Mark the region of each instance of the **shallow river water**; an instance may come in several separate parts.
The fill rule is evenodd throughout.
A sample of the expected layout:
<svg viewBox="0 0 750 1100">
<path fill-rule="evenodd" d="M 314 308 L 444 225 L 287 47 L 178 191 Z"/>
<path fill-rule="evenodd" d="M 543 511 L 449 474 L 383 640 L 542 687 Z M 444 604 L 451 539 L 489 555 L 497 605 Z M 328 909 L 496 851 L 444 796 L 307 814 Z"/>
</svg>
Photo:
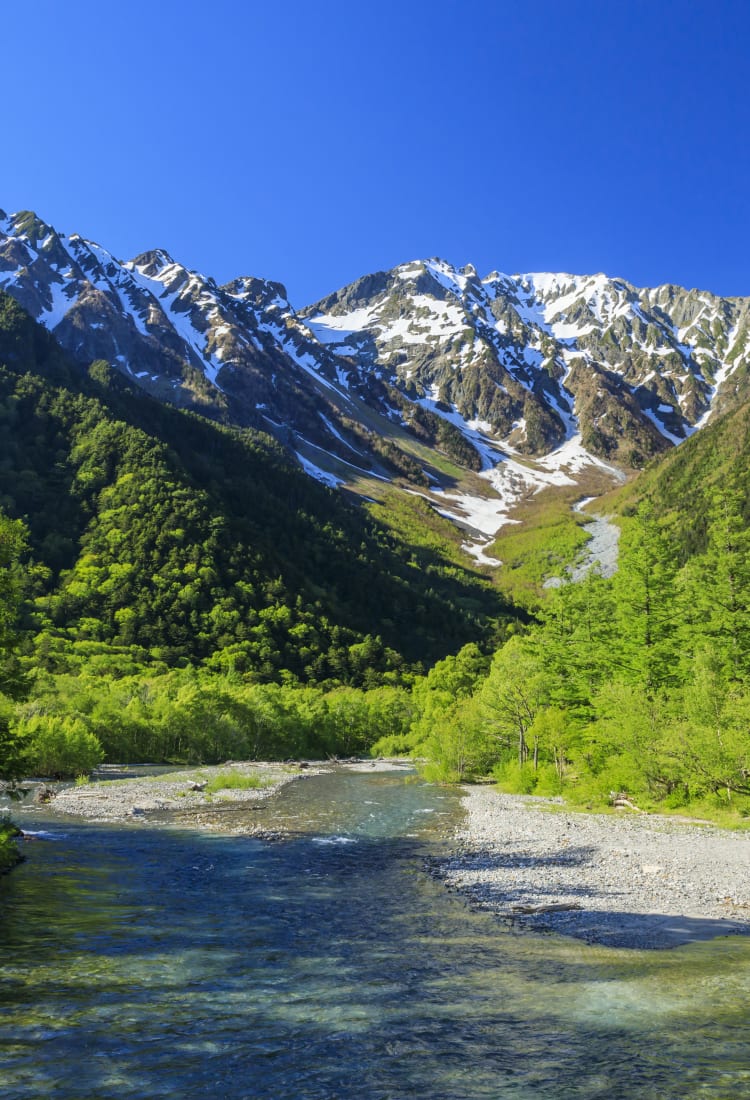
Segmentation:
<svg viewBox="0 0 750 1100">
<path fill-rule="evenodd" d="M 28 861 L 0 882 L 0 1098 L 40 1098 L 215 1097 L 284 1100 L 443 1100 L 565 1098 L 750 1098 L 750 942 L 734 937 L 657 953 L 596 948 L 561 937 L 519 933 L 476 911 L 429 876 L 423 864 L 460 810 L 458 794 L 388 774 L 328 774 L 291 784 L 252 818 L 293 828 L 291 839 L 274 842 L 137 825 L 118 827 L 78 823 L 43 811 L 21 812 L 21 825 L 45 834 L 27 846 Z"/>
</svg>

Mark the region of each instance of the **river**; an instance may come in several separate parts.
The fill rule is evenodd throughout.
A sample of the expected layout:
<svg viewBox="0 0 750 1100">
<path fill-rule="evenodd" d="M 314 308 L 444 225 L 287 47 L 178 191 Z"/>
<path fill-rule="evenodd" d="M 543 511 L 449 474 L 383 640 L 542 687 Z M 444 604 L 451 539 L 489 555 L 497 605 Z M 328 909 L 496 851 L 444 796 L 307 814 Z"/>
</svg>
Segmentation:
<svg viewBox="0 0 750 1100">
<path fill-rule="evenodd" d="M 23 811 L 20 824 L 41 834 L 27 846 L 28 861 L 0 882 L 0 948 L 2 955 L 0 1034 L 0 1098 L 16 1100 L 157 1097 L 290 1100 L 537 1100 L 541 1098 L 750 1098 L 750 943 L 735 937 L 662 952 L 640 952 L 590 946 L 562 937 L 521 933 L 470 907 L 428 874 L 424 863 L 461 810 L 458 793 L 389 774 L 333 773 L 293 782 L 262 809 L 269 823 L 293 829 L 289 839 L 273 842 L 140 824 L 116 827 L 74 822 L 47 810 Z"/>
</svg>

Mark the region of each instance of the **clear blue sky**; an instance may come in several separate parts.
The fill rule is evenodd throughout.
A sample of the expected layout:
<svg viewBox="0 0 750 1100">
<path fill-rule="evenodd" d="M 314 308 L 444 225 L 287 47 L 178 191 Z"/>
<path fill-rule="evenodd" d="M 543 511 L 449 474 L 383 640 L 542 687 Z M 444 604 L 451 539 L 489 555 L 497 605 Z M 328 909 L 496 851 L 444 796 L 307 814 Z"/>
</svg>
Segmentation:
<svg viewBox="0 0 750 1100">
<path fill-rule="evenodd" d="M 606 272 L 645 286 L 669 281 L 726 294 L 750 295 L 750 4 L 728 0 L 539 0 L 531 4 L 468 0 L 286 0 L 5 0 L 2 13 L 2 80 L 4 95 L 0 207 L 9 212 L 30 207 L 61 231 L 82 233 L 126 259 L 150 247 L 164 247 L 183 263 L 223 281 L 245 273 L 284 281 L 294 305 L 301 306 L 369 272 L 419 257 L 440 256 L 455 264 L 474 263 L 478 270 Z"/>
</svg>

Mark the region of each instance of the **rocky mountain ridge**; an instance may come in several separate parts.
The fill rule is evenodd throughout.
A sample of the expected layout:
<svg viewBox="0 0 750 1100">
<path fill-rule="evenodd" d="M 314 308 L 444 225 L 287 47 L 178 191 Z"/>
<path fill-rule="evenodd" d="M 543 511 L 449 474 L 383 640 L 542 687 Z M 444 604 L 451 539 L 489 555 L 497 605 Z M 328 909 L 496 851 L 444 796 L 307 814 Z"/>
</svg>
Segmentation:
<svg viewBox="0 0 750 1100">
<path fill-rule="evenodd" d="M 672 286 L 640 290 L 625 281 L 600 275 L 532 274 L 509 276 L 494 272 L 482 280 L 471 265 L 458 270 L 437 259 L 406 264 L 378 276 L 368 276 L 302 312 L 309 325 L 325 346 L 387 376 L 415 399 L 426 396 L 479 423 L 512 448 L 531 455 L 546 454 L 580 430 L 583 446 L 598 456 L 636 468 L 656 452 L 684 439 L 718 408 L 732 407 L 746 390 L 749 355 L 750 300 L 721 298 Z"/>
<path fill-rule="evenodd" d="M 0 212 L 0 284 L 83 365 L 103 358 L 153 396 L 228 422 L 268 430 L 293 452 L 309 474 L 332 485 L 402 481 L 485 540 L 495 532 L 516 500 L 547 485 L 574 482 L 583 468 L 595 468 L 613 478 L 686 438 L 716 413 L 739 405 L 748 392 L 750 299 L 725 298 L 672 286 L 641 290 L 618 278 L 559 274 L 479 275 L 472 266 L 457 269 L 441 260 L 415 261 L 363 278 L 307 308 L 295 311 L 282 284 L 245 276 L 222 286 L 155 249 L 124 263 L 81 236 L 60 234 L 29 211 L 10 216 Z"/>
</svg>

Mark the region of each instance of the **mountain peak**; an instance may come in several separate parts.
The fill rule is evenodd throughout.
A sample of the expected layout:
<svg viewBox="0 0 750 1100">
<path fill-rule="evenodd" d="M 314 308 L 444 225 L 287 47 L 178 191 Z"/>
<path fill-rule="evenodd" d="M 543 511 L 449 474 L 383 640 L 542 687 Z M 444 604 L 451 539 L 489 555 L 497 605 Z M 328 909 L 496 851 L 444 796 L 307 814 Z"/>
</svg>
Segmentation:
<svg viewBox="0 0 750 1100">
<path fill-rule="evenodd" d="M 221 289 L 235 298 L 259 307 L 279 306 L 288 310 L 292 308 L 289 303 L 287 290 L 283 283 L 250 276 L 241 276 L 224 285 Z"/>
<path fill-rule="evenodd" d="M 138 255 L 130 264 L 144 276 L 153 278 L 158 276 L 166 267 L 173 266 L 175 262 L 169 253 L 164 249 L 156 248 L 158 249 L 149 250 Z"/>
<path fill-rule="evenodd" d="M 31 210 L 21 210 L 5 218 L 9 228 L 13 230 L 14 234 L 27 240 L 34 247 L 51 237 L 57 238 L 57 234 L 54 228 L 46 223 Z"/>
<path fill-rule="evenodd" d="M 645 291 L 604 275 L 545 272 L 480 277 L 472 263 L 458 267 L 439 257 L 411 260 L 392 269 L 368 274 L 304 310 L 294 311 L 282 283 L 244 275 L 223 286 L 180 264 L 162 247 L 145 251 L 126 264 L 79 235 L 61 236 L 29 210 L 7 217 L 0 212 L 0 285 L 84 364 L 103 358 L 155 396 L 237 424 L 268 429 L 323 476 L 346 482 L 353 467 L 429 481 L 430 475 L 409 456 L 416 444 L 439 448 L 471 471 L 499 470 L 511 452 L 550 462 L 574 439 L 595 459 L 635 468 L 702 426 L 713 412 L 732 407 L 744 396 L 750 371 L 750 299 L 726 299 L 670 286 Z M 411 437 L 400 451 L 388 433 Z M 374 446 L 380 431 L 390 443 Z"/>
</svg>

